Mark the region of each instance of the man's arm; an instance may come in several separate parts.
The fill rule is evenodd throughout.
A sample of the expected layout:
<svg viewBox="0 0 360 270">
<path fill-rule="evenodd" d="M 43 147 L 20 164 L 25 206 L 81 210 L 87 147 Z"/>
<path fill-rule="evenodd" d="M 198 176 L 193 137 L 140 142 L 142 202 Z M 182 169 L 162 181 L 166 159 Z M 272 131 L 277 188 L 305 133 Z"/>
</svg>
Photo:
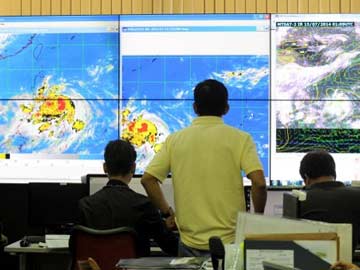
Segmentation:
<svg viewBox="0 0 360 270">
<path fill-rule="evenodd" d="M 178 236 L 171 231 L 165 226 L 164 222 L 159 213 L 159 212 L 149 200 L 148 203 L 145 205 L 143 219 L 143 230 L 148 234 L 150 238 L 154 239 L 162 250 L 166 253 L 171 256 L 177 256 L 178 248 Z"/>
<path fill-rule="evenodd" d="M 165 198 L 165 197 L 159 184 L 159 180 L 155 177 L 145 172 L 143 176 L 142 175 L 141 183 L 153 204 L 159 209 L 161 213 L 166 215 L 166 219 L 165 221 L 167 228 L 172 230 L 176 229 L 175 218 L 175 214 L 171 207 L 169 205 Z"/>
<path fill-rule="evenodd" d="M 247 177 L 251 180 L 252 184 L 251 191 L 252 200 L 254 205 L 255 213 L 263 213 L 264 211 L 267 197 L 266 184 L 264 174 L 262 170 L 257 170 L 248 174 Z"/>
<path fill-rule="evenodd" d="M 172 215 L 173 214 L 171 208 L 170 208 L 168 203 L 165 198 L 161 188 L 159 184 L 159 180 L 155 177 L 145 172 L 143 176 L 142 175 L 141 183 L 143 186 L 149 198 L 156 207 L 164 214 L 168 214 Z"/>
</svg>

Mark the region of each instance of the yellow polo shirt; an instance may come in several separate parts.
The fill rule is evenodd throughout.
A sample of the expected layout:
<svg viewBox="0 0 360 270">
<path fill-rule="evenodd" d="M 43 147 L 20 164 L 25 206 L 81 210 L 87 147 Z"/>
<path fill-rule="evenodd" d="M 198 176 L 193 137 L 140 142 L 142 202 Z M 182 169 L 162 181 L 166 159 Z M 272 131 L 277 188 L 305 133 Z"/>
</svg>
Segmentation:
<svg viewBox="0 0 360 270">
<path fill-rule="evenodd" d="M 223 121 L 221 117 L 209 116 L 202 116 L 195 119 L 189 127 L 169 135 L 161 149 L 147 167 L 145 171 L 162 182 L 171 171 L 174 190 L 174 196 L 176 212 L 176 221 L 179 229 L 181 240 L 184 244 L 194 248 L 208 250 L 208 239 L 212 236 L 219 236 L 226 243 L 234 242 L 237 213 L 246 209 L 241 171 L 244 171 L 246 175 L 256 170 L 263 170 L 257 154 L 255 144 L 249 134 L 227 125 Z"/>
</svg>

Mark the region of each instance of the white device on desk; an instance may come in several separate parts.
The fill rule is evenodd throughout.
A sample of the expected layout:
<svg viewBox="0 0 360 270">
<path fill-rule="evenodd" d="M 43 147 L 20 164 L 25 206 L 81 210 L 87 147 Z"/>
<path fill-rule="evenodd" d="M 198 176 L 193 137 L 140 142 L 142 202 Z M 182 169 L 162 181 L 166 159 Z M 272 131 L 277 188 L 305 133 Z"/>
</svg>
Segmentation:
<svg viewBox="0 0 360 270">
<path fill-rule="evenodd" d="M 48 234 L 46 235 L 45 236 L 45 246 L 49 248 L 69 248 L 69 243 L 70 235 L 60 234 L 62 235 Z"/>
</svg>

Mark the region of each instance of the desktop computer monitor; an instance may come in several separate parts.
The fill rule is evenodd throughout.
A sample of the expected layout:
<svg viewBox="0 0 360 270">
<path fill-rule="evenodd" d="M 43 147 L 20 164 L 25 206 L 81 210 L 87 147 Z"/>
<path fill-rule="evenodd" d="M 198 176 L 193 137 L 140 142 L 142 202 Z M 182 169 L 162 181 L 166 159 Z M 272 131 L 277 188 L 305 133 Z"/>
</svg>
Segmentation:
<svg viewBox="0 0 360 270">
<path fill-rule="evenodd" d="M 95 193 L 104 187 L 109 180 L 107 174 L 89 174 L 81 178 L 82 182 L 88 184 L 89 190 L 89 194 L 91 195 Z M 172 180 L 169 175 L 161 185 L 164 195 L 167 201 L 172 208 L 175 209 L 174 196 L 173 189 Z M 140 181 L 142 176 L 142 175 L 135 174 L 129 184 L 129 187 L 136 192 L 148 196 Z"/>
<path fill-rule="evenodd" d="M 267 192 L 267 199 L 264 211 L 264 215 L 269 216 L 282 217 L 283 215 L 283 199 L 284 195 L 291 192 L 291 190 L 296 189 L 300 189 L 300 187 L 286 187 L 288 188 L 280 187 L 281 188 L 273 187 L 268 187 Z M 247 186 L 245 188 L 246 203 L 247 205 L 247 211 L 251 213 L 255 213 L 254 208 L 251 196 L 251 187 Z"/>
<path fill-rule="evenodd" d="M 61 227 L 65 225 L 76 223 L 78 218 L 78 201 L 83 197 L 88 196 L 88 185 L 83 183 L 29 183 L 29 212 L 28 221 L 30 226 L 40 227 L 45 229 Z"/>
</svg>

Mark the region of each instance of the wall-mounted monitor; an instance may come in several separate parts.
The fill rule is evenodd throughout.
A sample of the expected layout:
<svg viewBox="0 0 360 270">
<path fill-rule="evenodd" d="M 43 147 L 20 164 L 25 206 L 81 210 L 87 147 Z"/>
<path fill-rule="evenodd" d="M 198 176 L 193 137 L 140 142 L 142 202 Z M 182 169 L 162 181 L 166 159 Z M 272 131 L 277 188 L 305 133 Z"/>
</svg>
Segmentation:
<svg viewBox="0 0 360 270">
<path fill-rule="evenodd" d="M 230 112 L 224 117 L 225 123 L 249 132 L 253 137 L 267 177 L 269 176 L 268 164 L 269 146 L 269 102 L 269 36 L 270 16 L 266 14 L 207 14 L 205 15 L 157 15 L 120 16 L 120 62 L 122 67 L 121 80 L 121 137 L 133 143 L 139 153 L 137 173 L 142 173 L 169 134 L 189 125 L 195 116 L 192 108 L 193 100 L 193 88 L 198 82 L 208 78 L 220 80 L 228 87 L 229 93 Z"/>
<path fill-rule="evenodd" d="M 80 181 L 80 176 L 90 171 L 101 172 L 101 162 L 103 149 L 109 140 L 118 138 L 119 133 L 118 122 L 119 94 L 119 47 L 118 16 L 34 16 L 30 17 L 1 17 L 0 34 L 1 43 L 0 52 L 0 167 L 1 173 L 0 182 L 65 181 Z"/>
<path fill-rule="evenodd" d="M 299 173 L 299 166 L 301 159 L 306 152 L 317 149 L 328 150 L 333 156 L 337 166 L 337 179 L 344 182 L 360 179 L 360 89 L 359 69 L 360 20 L 358 14 L 273 14 L 271 22 L 271 156 L 271 178 L 276 185 L 290 185 L 302 183 Z"/>
</svg>

